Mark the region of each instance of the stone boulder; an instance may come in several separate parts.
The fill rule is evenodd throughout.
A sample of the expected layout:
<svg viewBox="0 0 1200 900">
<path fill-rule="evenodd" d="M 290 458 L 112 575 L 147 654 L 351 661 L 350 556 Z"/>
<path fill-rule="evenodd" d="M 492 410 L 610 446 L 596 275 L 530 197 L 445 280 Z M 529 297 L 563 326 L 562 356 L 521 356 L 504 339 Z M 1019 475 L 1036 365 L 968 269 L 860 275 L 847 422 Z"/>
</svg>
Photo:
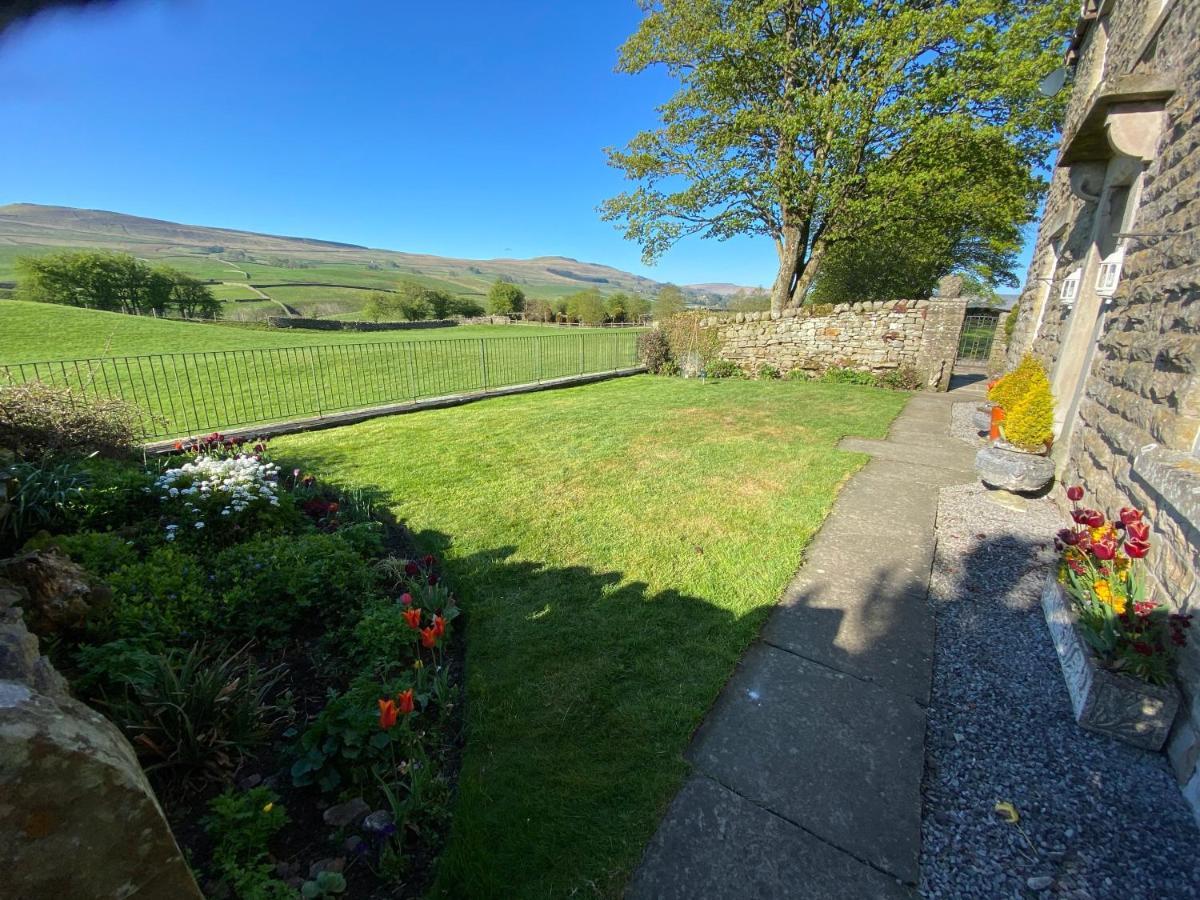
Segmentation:
<svg viewBox="0 0 1200 900">
<path fill-rule="evenodd" d="M 111 599 L 111 592 L 105 584 L 93 582 L 85 570 L 55 548 L 21 554 L 0 563 L 0 577 L 23 595 L 20 604 L 24 611 L 25 622 L 32 632 L 42 637 L 79 628 L 92 612 L 107 605 Z"/>
<path fill-rule="evenodd" d="M 1055 465 L 1048 457 L 996 447 L 986 447 L 976 454 L 975 467 L 986 487 L 1018 493 L 1036 493 L 1048 487 L 1055 478 Z"/>
<path fill-rule="evenodd" d="M 0 821 L 0 857 L 8 896 L 82 900 L 102 897 L 174 900 L 200 900 L 200 893 L 131 746 L 111 722 L 70 697 L 42 694 L 20 681 L 0 679 Z"/>
</svg>

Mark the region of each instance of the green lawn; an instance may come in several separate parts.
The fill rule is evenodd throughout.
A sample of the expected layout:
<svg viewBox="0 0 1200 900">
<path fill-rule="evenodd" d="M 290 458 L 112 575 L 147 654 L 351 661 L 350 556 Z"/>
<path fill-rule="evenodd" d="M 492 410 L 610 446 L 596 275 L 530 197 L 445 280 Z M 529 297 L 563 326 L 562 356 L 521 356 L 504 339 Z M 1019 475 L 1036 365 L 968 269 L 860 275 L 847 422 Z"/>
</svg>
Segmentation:
<svg viewBox="0 0 1200 900">
<path fill-rule="evenodd" d="M 290 329 L 249 328 L 231 325 L 181 322 L 21 301 L 0 301 L 0 364 L 153 353 L 169 353 L 274 348 L 349 343 L 385 343 L 436 338 L 485 338 L 565 333 L 566 329 L 538 326 L 466 325 L 446 329 L 370 332 L 332 332 Z M 570 334 L 591 331 L 612 333 L 613 329 L 570 329 Z"/>
<path fill-rule="evenodd" d="M 637 334 L 627 329 L 568 330 L 533 326 L 457 326 L 453 328 L 359 333 L 253 328 L 170 321 L 41 304 L 0 301 L 0 331 L 6 338 L 0 353 L 0 378 L 65 384 L 91 395 L 118 396 L 137 405 L 144 415 L 142 427 L 145 438 L 172 437 L 311 416 L 321 414 L 635 366 Z M 104 357 L 90 362 L 58 362 L 81 357 Z"/>
<path fill-rule="evenodd" d="M 866 458 L 834 449 L 844 434 L 882 436 L 906 397 L 874 388 L 782 382 L 698 381 L 639 376 L 597 384 L 385 419 L 277 440 L 277 452 L 325 479 L 378 489 L 427 551 L 441 555 L 467 615 L 467 741 L 453 830 L 437 885 L 441 894 L 458 897 L 617 896 L 685 773 L 685 744 L 791 575 L 843 482 Z"/>
</svg>

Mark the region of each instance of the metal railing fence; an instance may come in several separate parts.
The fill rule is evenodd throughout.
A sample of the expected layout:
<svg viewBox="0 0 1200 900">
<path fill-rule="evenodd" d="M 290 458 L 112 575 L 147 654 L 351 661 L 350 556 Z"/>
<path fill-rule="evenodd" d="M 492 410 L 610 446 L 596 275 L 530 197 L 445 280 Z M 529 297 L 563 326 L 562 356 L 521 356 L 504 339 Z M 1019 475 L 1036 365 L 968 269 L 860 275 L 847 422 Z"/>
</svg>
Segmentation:
<svg viewBox="0 0 1200 900">
<path fill-rule="evenodd" d="M 0 383 L 40 382 L 71 389 L 81 397 L 118 397 L 138 407 L 144 440 L 160 439 L 326 415 L 358 409 L 614 371 L 637 366 L 636 332 L 599 333 L 347 343 L 243 350 L 187 352 L 20 363 L 0 365 Z"/>
</svg>

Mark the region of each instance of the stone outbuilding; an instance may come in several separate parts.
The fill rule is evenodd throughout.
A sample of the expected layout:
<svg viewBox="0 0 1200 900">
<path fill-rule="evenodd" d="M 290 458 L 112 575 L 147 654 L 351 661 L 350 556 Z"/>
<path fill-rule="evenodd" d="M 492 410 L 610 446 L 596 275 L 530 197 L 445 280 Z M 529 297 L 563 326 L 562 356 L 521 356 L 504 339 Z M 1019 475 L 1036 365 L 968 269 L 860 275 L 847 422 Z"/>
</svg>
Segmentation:
<svg viewBox="0 0 1200 900">
<path fill-rule="evenodd" d="M 1155 528 L 1155 548 L 1149 560 L 1155 594 L 1183 612 L 1200 613 L 1200 259 L 1200 4 L 1197 0 L 1086 0 L 1067 55 L 1071 95 L 1059 154 L 1018 317 L 1007 350 L 1010 365 L 1030 348 L 1049 368 L 1057 406 L 1055 455 L 1063 480 L 1086 486 L 1091 504 L 1113 511 L 1128 504 L 1147 509 Z M 1168 744 L 1168 754 L 1186 796 L 1200 816 L 1200 614 L 1179 668 L 1186 698 Z"/>
</svg>

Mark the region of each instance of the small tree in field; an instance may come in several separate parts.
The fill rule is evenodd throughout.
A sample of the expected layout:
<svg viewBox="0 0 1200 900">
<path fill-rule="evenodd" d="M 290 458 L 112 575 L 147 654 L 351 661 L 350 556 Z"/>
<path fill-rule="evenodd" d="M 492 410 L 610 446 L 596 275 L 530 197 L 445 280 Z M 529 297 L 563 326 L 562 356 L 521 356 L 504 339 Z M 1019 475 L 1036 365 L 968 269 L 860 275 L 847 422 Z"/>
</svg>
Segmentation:
<svg viewBox="0 0 1200 900">
<path fill-rule="evenodd" d="M 597 289 L 589 289 L 567 296 L 567 314 L 569 318 L 586 325 L 598 325 L 604 323 L 608 315 L 604 301 Z"/>
<path fill-rule="evenodd" d="M 530 298 L 526 300 L 525 309 L 525 320 L 532 321 L 548 322 L 553 320 L 555 312 L 550 302 L 539 298 Z"/>
<path fill-rule="evenodd" d="M 395 311 L 393 295 L 376 291 L 369 295 L 363 309 L 364 316 L 371 321 L 376 322 L 387 320 Z"/>
<path fill-rule="evenodd" d="M 494 315 L 510 315 L 520 312 L 524 309 L 525 299 L 524 293 L 519 286 L 501 281 L 496 281 L 490 288 L 488 296 L 488 311 Z"/>
<path fill-rule="evenodd" d="M 685 297 L 681 289 L 672 284 L 666 284 L 660 290 L 653 307 L 653 314 L 655 319 L 661 321 L 683 312 L 686 308 Z"/>
</svg>

